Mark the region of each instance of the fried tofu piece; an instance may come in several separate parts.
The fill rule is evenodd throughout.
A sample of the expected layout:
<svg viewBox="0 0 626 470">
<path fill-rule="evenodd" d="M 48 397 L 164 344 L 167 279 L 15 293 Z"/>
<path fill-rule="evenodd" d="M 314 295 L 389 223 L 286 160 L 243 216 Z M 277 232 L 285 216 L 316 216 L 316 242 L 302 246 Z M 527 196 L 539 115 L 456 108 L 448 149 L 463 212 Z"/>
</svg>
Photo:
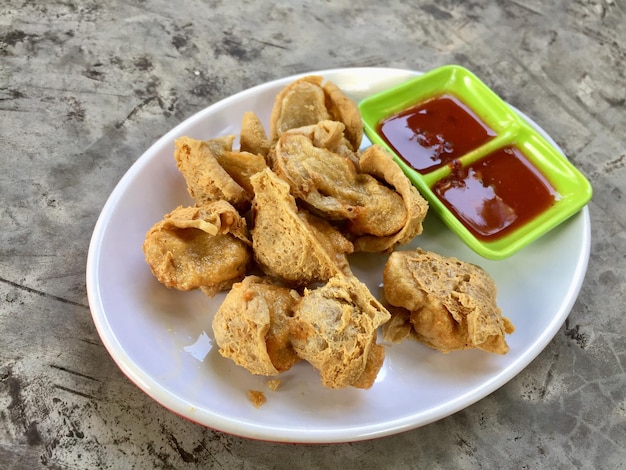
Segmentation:
<svg viewBox="0 0 626 470">
<path fill-rule="evenodd" d="M 355 151 L 359 149 L 361 144 L 363 133 L 363 125 L 362 118 L 357 103 L 351 99 L 333 82 L 328 81 L 323 84 L 323 88 L 326 96 L 326 100 L 327 108 L 333 120 L 342 122 L 345 126 L 345 133 L 347 140 L 351 143 L 352 147 Z"/>
<path fill-rule="evenodd" d="M 376 343 L 376 329 L 390 318 L 389 313 L 381 303 L 373 297 L 368 288 L 353 276 L 338 275 L 332 278 L 323 286 L 312 290 L 306 289 L 300 302 L 296 305 L 291 323 L 291 342 L 298 356 L 312 364 L 320 373 L 322 382 L 325 387 L 336 389 L 350 386 L 367 389 L 372 386 L 384 360 L 384 348 Z"/>
<path fill-rule="evenodd" d="M 266 133 L 265 129 L 261 121 L 255 113 L 251 111 L 248 111 L 243 114 L 240 135 L 240 150 L 243 152 L 247 152 L 267 157 L 271 145 Z"/>
<path fill-rule="evenodd" d="M 199 206 L 208 202 L 223 200 L 227 201 L 239 210 L 249 207 L 251 196 L 245 189 L 232 178 L 219 162 L 219 158 L 226 152 L 232 152 L 232 146 L 235 138 L 234 134 L 214 139 L 203 141 L 184 136 L 175 140 L 175 157 L 179 171 L 184 176 L 189 194 Z"/>
<path fill-rule="evenodd" d="M 147 232 L 143 245 L 143 249 L 146 261 L 157 279 L 168 287 L 186 291 L 199 288 L 209 296 L 230 287 L 232 283 L 243 278 L 247 266 L 251 259 L 251 243 L 246 223 L 233 206 L 225 201 L 219 201 L 199 207 L 178 207 L 168 214 Z"/>
<path fill-rule="evenodd" d="M 252 177 L 251 181 L 255 194 L 252 207 L 253 211 L 254 226 L 252 230 L 253 249 L 255 259 L 265 273 L 295 286 L 305 286 L 315 282 L 324 282 L 336 274 L 350 272 L 346 255 L 353 250 L 352 244 L 340 232 L 327 222 L 299 209 L 289 189 L 289 185 L 268 168 Z"/>
<path fill-rule="evenodd" d="M 344 92 L 331 82 L 325 82 L 321 76 L 307 76 L 293 82 L 282 89 L 275 100 L 270 119 L 270 142 L 276 142 L 281 135 L 288 130 L 316 124 L 324 120 L 332 120 L 342 122 L 346 128 L 346 135 L 352 150 L 357 150 L 360 146 L 363 132 L 360 112 L 356 103 L 348 97 Z"/>
<path fill-rule="evenodd" d="M 384 182 L 391 187 L 400 195 L 406 215 L 401 229 L 391 235 L 375 236 L 365 234 L 354 240 L 355 251 L 374 252 L 390 252 L 398 246 L 409 243 L 414 237 L 422 233 L 423 227 L 422 223 L 428 213 L 428 202 L 424 199 L 397 164 L 393 160 L 390 154 L 378 145 L 373 145 L 364 151 L 360 157 L 359 164 L 361 171 L 375 177 L 379 180 Z M 385 214 L 388 209 L 379 208 Z"/>
<path fill-rule="evenodd" d="M 240 186 L 248 193 L 250 202 L 254 195 L 254 191 L 250 182 L 250 178 L 255 174 L 267 168 L 267 164 L 265 159 L 262 155 L 243 151 L 226 151 L 219 155 L 217 159 L 219 163 L 222 167 L 233 179 Z"/>
<path fill-rule="evenodd" d="M 374 176 L 360 172 L 353 160 L 325 148 L 315 146 L 310 137 L 302 134 L 287 132 L 280 137 L 275 148 L 275 170 L 280 177 L 289 183 L 293 195 L 305 202 L 320 216 L 333 220 L 349 220 L 348 230 L 355 235 L 367 234 L 380 237 L 393 235 L 402 230 L 408 217 L 405 204 L 400 194 L 378 181 Z"/>
<path fill-rule="evenodd" d="M 289 320 L 293 314 L 293 308 L 300 298 L 297 292 L 291 289 L 273 284 L 259 276 L 247 276 L 244 280 L 233 285 L 214 317 L 212 324 L 215 339 L 221 355 L 230 359 L 255 375 L 274 376 L 291 368 L 299 359 L 291 345 Z"/>
<path fill-rule="evenodd" d="M 321 86 L 323 78 L 319 76 L 308 76 L 297 80 L 286 86 L 279 92 L 275 99 L 270 118 L 270 141 L 275 142 L 282 133 L 290 129 L 297 128 L 313 124 L 331 117 L 326 107 L 326 101 L 324 92 Z"/>
<path fill-rule="evenodd" d="M 390 255 L 383 273 L 384 286 L 383 290 L 386 301 L 399 309 L 391 309 L 392 319 L 383 329 L 386 340 L 397 341 L 410 336 L 427 345 L 443 352 L 475 348 L 498 354 L 505 354 L 510 350 L 504 335 L 513 333 L 514 328 L 510 320 L 504 317 L 496 301 L 497 292 L 495 283 L 488 273 L 478 266 L 421 249 L 411 251 L 396 251 Z"/>
<path fill-rule="evenodd" d="M 306 136 L 312 142 L 315 147 L 325 149 L 349 159 L 356 165 L 358 165 L 359 159 L 357 153 L 353 151 L 350 144 L 345 135 L 346 126 L 341 122 L 328 120 L 324 120 L 312 125 L 291 129 L 282 134 L 294 135 L 294 134 Z"/>
</svg>

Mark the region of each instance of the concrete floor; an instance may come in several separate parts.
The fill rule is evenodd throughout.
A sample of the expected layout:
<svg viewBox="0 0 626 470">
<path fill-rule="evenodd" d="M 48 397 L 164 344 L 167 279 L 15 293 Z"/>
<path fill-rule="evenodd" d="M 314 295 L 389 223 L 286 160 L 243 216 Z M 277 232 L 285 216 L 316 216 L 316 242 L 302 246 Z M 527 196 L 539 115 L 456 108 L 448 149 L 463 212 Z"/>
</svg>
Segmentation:
<svg viewBox="0 0 626 470">
<path fill-rule="evenodd" d="M 624 0 L 493 2 L 357 1 L 291 2 L 168 0 L 50 1 L 5 0 L 0 7 L 0 406 L 0 469 L 53 468 L 417 468 L 620 469 L 626 463 L 626 323 L 625 319 L 626 189 L 626 5 Z M 479 402 L 447 418 L 418 429 L 375 440 L 333 445 L 274 444 L 239 438 L 196 425 L 169 412 L 143 393 L 121 373 L 102 345 L 91 318 L 85 289 L 85 265 L 89 241 L 99 212 L 114 186 L 143 151 L 182 120 L 220 99 L 266 81 L 300 72 L 340 67 L 385 66 L 425 71 L 450 62 L 470 68 L 506 100 L 537 120 L 593 184 L 591 254 L 586 280 L 567 320 L 543 352 L 513 380 Z"/>
</svg>

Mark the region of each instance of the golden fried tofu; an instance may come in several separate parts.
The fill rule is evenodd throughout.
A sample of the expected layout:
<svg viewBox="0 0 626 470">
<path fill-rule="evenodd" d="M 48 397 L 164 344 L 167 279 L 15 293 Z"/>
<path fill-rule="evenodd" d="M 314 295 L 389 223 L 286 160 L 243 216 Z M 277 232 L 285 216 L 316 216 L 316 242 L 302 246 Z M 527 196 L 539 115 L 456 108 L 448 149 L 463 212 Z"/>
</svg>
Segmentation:
<svg viewBox="0 0 626 470">
<path fill-rule="evenodd" d="M 407 219 L 406 207 L 401 195 L 369 174 L 361 173 L 353 160 L 325 148 L 317 147 L 309 137 L 302 134 L 287 132 L 282 135 L 276 144 L 275 151 L 275 172 L 289 184 L 293 195 L 305 202 L 320 216 L 333 220 L 349 220 L 348 230 L 355 235 L 369 234 L 380 237 L 393 235 L 402 230 Z"/>
<path fill-rule="evenodd" d="M 249 206 L 251 199 L 250 194 L 228 174 L 219 162 L 221 155 L 227 152 L 231 152 L 235 136 L 231 135 L 215 139 L 203 141 L 184 136 L 175 140 L 175 157 L 178 169 L 183 175 L 187 184 L 187 190 L 198 206 L 213 201 L 226 200 L 238 209 L 243 209 Z"/>
<path fill-rule="evenodd" d="M 276 142 L 281 135 L 288 130 L 316 124 L 324 120 L 330 120 L 342 122 L 345 126 L 347 139 L 352 149 L 356 151 L 361 143 L 363 131 L 361 117 L 357 104 L 332 82 L 325 82 L 321 76 L 307 76 L 293 82 L 282 89 L 275 100 L 270 119 L 270 142 Z"/>
<path fill-rule="evenodd" d="M 409 251 L 396 251 L 390 255 L 383 274 L 385 300 L 396 308 L 390 309 L 393 318 L 383 329 L 386 340 L 397 341 L 409 335 L 428 346 L 444 352 L 475 348 L 498 354 L 506 354 L 509 349 L 504 335 L 513 333 L 514 326 L 502 313 L 496 302 L 496 285 L 488 273 L 478 266 L 421 249 Z"/>
<path fill-rule="evenodd" d="M 416 236 L 422 233 L 423 228 L 422 223 L 428 213 L 428 203 L 419 193 L 401 169 L 393 160 L 390 154 L 378 145 L 373 145 L 362 153 L 359 161 L 360 171 L 373 176 L 393 188 L 402 199 L 402 203 L 405 210 L 405 217 L 402 227 L 396 232 L 390 235 L 372 236 L 366 233 L 354 240 L 355 251 L 376 252 L 389 252 L 399 245 L 407 244 Z M 386 215 L 389 209 L 380 207 L 382 214 Z"/>
<path fill-rule="evenodd" d="M 144 240 L 143 249 L 146 261 L 157 279 L 167 287 L 185 290 L 200 289 L 209 296 L 229 287 L 234 282 L 241 279 L 245 275 L 246 267 L 251 259 L 251 244 L 245 221 L 231 205 L 225 201 L 219 201 L 199 207 L 178 207 L 168 214 L 148 231 Z"/>
<path fill-rule="evenodd" d="M 296 291 L 285 287 L 275 285 L 258 276 L 247 276 L 244 280 L 233 285 L 214 317 L 212 324 L 215 339 L 221 355 L 231 359 L 236 363 L 256 375 L 273 376 L 290 369 L 299 359 L 291 345 L 289 319 L 293 314 L 293 307 L 298 302 L 300 297 Z"/>
<path fill-rule="evenodd" d="M 240 150 L 243 152 L 247 152 L 267 157 L 270 147 L 270 143 L 262 123 L 256 114 L 252 111 L 248 111 L 243 114 L 240 135 Z"/>
<path fill-rule="evenodd" d="M 312 125 L 287 130 L 282 134 L 288 134 L 292 135 L 296 134 L 305 136 L 312 141 L 314 147 L 326 149 L 349 159 L 356 165 L 358 165 L 359 157 L 352 149 L 350 144 L 345 135 L 346 126 L 341 122 L 328 120 L 324 120 Z"/>
<path fill-rule="evenodd" d="M 252 232 L 254 258 L 263 270 L 269 275 L 293 285 L 305 286 L 315 282 L 323 282 L 335 275 L 349 270 L 346 254 L 352 252 L 352 244 L 336 229 L 326 221 L 300 210 L 289 190 L 289 185 L 268 168 L 252 177 L 251 181 L 255 194 L 253 205 L 254 225 Z"/>
<path fill-rule="evenodd" d="M 323 85 L 323 88 L 327 99 L 326 102 L 329 113 L 333 120 L 342 122 L 345 126 L 345 132 L 347 140 L 351 143 L 353 149 L 358 150 L 361 144 L 363 133 L 363 127 L 362 118 L 357 103 L 346 95 L 337 85 L 327 80 Z"/>
<path fill-rule="evenodd" d="M 251 201 L 254 195 L 254 191 L 250 182 L 250 178 L 255 174 L 267 168 L 267 164 L 265 158 L 259 154 L 255 154 L 245 151 L 226 151 L 219 155 L 217 159 L 219 163 L 222 167 L 233 179 L 240 186 L 247 192 Z"/>
<path fill-rule="evenodd" d="M 284 87 L 276 97 L 270 118 L 270 141 L 275 142 L 282 133 L 288 130 L 313 124 L 331 117 L 326 108 L 325 94 L 321 86 L 323 78 L 319 76 L 308 76 L 297 80 Z"/>
<path fill-rule="evenodd" d="M 323 286 L 312 290 L 306 289 L 300 302 L 296 305 L 291 323 L 291 342 L 298 356 L 312 364 L 320 373 L 323 386 L 330 388 L 344 388 L 350 386 L 361 388 L 371 388 L 384 360 L 384 348 L 376 343 L 376 329 L 388 320 L 390 315 L 383 305 L 374 298 L 366 286 L 353 276 L 339 275 L 332 278 Z"/>
</svg>

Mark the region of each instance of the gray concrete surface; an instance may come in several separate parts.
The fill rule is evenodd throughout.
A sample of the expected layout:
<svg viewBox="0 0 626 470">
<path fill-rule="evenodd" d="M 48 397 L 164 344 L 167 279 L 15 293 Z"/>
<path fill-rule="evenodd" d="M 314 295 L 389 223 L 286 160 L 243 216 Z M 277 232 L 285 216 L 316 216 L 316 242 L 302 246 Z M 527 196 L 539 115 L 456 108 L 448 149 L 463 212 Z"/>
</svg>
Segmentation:
<svg viewBox="0 0 626 470">
<path fill-rule="evenodd" d="M 626 145 L 626 5 L 624 0 L 490 1 L 293 1 L 289 2 L 170 0 L 3 0 L 0 13 L 0 469 L 165 468 L 420 468 L 613 469 L 626 468 L 626 323 L 624 314 L 626 267 Z M 337 445 L 284 445 L 246 440 L 201 427 L 174 415 L 147 397 L 120 372 L 103 347 L 91 319 L 85 288 L 86 253 L 94 224 L 110 191 L 139 155 L 174 125 L 215 101 L 262 82 L 295 73 L 336 67 L 385 66 L 427 70 L 451 62 L 471 68 L 508 101 L 527 113 L 549 132 L 593 183 L 595 194 L 590 206 L 592 225 L 591 257 L 585 283 L 567 321 L 543 353 L 512 381 L 476 404 L 439 422 L 391 437 Z"/>
</svg>

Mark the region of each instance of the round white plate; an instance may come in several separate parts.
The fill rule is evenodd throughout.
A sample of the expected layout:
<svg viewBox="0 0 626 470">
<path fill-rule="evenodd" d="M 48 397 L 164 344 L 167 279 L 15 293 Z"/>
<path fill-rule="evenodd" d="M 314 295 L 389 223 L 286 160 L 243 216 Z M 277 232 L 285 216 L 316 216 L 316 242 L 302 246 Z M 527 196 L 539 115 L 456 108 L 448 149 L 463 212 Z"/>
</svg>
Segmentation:
<svg viewBox="0 0 626 470">
<path fill-rule="evenodd" d="M 147 230 L 175 206 L 192 204 L 174 160 L 174 139 L 184 135 L 203 140 L 226 134 L 238 134 L 244 111 L 255 111 L 269 130 L 269 117 L 276 93 L 297 77 L 293 76 L 254 87 L 217 103 L 191 117 L 162 137 L 137 160 L 112 192 L 95 226 L 87 263 L 87 290 L 93 318 L 104 345 L 123 372 L 144 392 L 171 411 L 203 425 L 240 436 L 282 442 L 338 442 L 362 440 L 393 434 L 430 423 L 464 408 L 499 388 L 526 367 L 544 348 L 563 324 L 580 290 L 589 258 L 590 222 L 587 207 L 520 253 L 502 261 L 488 261 L 473 253 L 432 214 L 426 220 L 424 233 L 402 250 L 419 246 L 483 266 L 498 283 L 498 303 L 517 329 L 508 339 L 511 351 L 503 357 L 475 350 L 443 354 L 412 341 L 387 346 L 384 364 L 372 389 L 324 390 L 316 371 L 304 362 L 283 374 L 278 391 L 269 391 L 266 378 L 254 376 L 218 354 L 210 323 L 225 294 L 210 299 L 199 292 L 177 292 L 157 283 L 144 260 L 141 247 Z M 314 72 L 334 82 L 355 100 L 402 82 L 419 72 L 382 68 L 351 68 Z M 360 254 L 351 260 L 354 273 L 378 295 L 386 256 Z M 248 400 L 247 391 L 263 390 L 268 401 L 257 410 Z"/>
</svg>

